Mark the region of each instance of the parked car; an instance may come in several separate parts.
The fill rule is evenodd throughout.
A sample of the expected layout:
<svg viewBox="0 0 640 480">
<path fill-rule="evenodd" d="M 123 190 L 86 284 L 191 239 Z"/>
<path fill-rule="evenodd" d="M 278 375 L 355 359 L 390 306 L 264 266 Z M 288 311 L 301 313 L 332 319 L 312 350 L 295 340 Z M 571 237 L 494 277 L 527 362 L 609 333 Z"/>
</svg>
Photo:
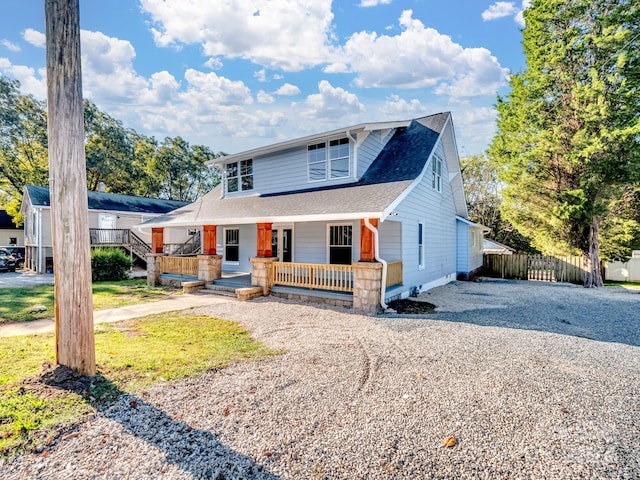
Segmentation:
<svg viewBox="0 0 640 480">
<path fill-rule="evenodd" d="M 25 246 L 18 246 L 12 245 L 10 246 L 4 246 L 0 247 L 1 248 L 6 250 L 16 258 L 16 268 L 23 268 L 25 261 Z"/>
<path fill-rule="evenodd" d="M 17 259 L 6 249 L 0 247 L 0 271 L 15 271 L 16 267 Z"/>
</svg>

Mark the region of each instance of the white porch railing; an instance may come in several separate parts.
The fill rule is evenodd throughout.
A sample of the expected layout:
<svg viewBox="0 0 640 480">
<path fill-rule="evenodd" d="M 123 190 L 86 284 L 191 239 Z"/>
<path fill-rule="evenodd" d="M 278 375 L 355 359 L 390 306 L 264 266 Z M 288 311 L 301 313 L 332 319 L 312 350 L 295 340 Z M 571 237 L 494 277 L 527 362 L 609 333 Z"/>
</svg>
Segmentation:
<svg viewBox="0 0 640 480">
<path fill-rule="evenodd" d="M 276 285 L 291 286 L 312 289 L 319 289 L 349 292 L 353 292 L 353 274 L 351 265 L 311 264 L 302 263 L 274 262 L 271 268 L 271 284 Z"/>
</svg>

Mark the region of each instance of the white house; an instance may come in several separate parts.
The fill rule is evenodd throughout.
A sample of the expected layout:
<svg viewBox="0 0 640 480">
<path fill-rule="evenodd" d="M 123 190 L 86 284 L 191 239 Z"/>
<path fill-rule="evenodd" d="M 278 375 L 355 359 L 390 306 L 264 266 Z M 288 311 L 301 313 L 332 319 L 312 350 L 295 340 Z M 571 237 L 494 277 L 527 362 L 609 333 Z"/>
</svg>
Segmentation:
<svg viewBox="0 0 640 480">
<path fill-rule="evenodd" d="M 384 263 L 383 273 L 395 279 L 384 278 L 380 303 L 450 282 L 460 276 L 467 277 L 482 266 L 482 236 L 485 228 L 467 220 L 467 210 L 452 119 L 448 112 L 405 121 L 361 124 L 288 141 L 218 158 L 209 163 L 223 173 L 223 183 L 196 202 L 145 222 L 142 227 L 155 230 L 161 240 L 163 229 L 188 228 L 203 230 L 203 253 L 220 256 L 221 272 L 252 272 L 254 258 L 271 258 L 278 265 L 354 265 L 369 262 Z"/>
</svg>

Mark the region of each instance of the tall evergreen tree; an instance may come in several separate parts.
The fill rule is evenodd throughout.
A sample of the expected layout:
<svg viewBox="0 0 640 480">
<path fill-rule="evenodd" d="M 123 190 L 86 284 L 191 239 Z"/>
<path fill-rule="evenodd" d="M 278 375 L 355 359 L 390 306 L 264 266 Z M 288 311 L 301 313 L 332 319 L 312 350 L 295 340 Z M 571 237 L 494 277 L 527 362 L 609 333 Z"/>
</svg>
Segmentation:
<svg viewBox="0 0 640 480">
<path fill-rule="evenodd" d="M 587 269 L 584 286 L 601 286 L 598 238 L 600 220 L 607 210 L 615 186 L 638 181 L 640 174 L 640 9 L 637 0 L 534 0 L 525 13 L 526 26 L 523 31 L 527 68 L 511 77 L 511 92 L 506 98 L 498 98 L 498 133 L 489 150 L 490 159 L 499 167 L 500 179 L 507 185 L 503 190 L 503 215 L 533 241 L 534 246 L 546 253 L 579 253 L 583 255 Z"/>
</svg>

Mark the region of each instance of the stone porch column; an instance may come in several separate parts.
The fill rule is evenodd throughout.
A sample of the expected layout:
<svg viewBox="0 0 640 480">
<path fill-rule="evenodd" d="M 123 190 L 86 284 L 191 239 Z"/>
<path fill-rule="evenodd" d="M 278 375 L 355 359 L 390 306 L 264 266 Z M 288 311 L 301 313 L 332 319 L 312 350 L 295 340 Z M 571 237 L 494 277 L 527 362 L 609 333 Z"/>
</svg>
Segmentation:
<svg viewBox="0 0 640 480">
<path fill-rule="evenodd" d="M 222 256 L 220 255 L 197 255 L 198 263 L 198 279 L 207 282 L 211 282 L 217 279 L 221 278 Z"/>
<path fill-rule="evenodd" d="M 353 299 L 353 307 L 355 313 L 371 315 L 378 313 L 381 309 L 380 300 L 382 285 L 382 264 L 377 262 L 356 262 L 352 264 L 354 278 Z"/>
<path fill-rule="evenodd" d="M 160 285 L 160 277 L 162 266 L 160 258 L 165 255 L 162 253 L 152 253 L 146 255 L 147 269 L 147 282 L 148 286 L 156 286 Z"/>
<path fill-rule="evenodd" d="M 254 257 L 250 259 L 252 264 L 251 279 L 252 285 L 259 286 L 263 288 L 263 295 L 267 296 L 270 292 L 271 282 L 270 275 L 272 263 L 278 259 L 271 257 Z"/>
</svg>

